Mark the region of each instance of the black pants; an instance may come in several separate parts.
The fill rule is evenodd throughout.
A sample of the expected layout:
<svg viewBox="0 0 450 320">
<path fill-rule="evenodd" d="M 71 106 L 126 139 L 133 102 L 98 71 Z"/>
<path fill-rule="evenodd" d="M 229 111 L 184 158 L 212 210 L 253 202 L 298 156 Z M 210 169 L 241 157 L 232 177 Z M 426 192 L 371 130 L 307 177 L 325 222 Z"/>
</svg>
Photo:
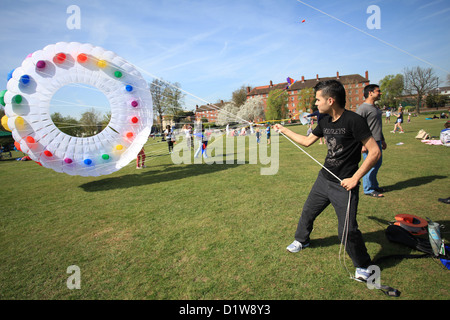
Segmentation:
<svg viewBox="0 0 450 320">
<path fill-rule="evenodd" d="M 310 234 L 313 228 L 313 224 L 318 215 L 331 203 L 335 210 L 338 220 L 338 235 L 340 242 L 342 238 L 348 203 L 349 191 L 345 190 L 339 183 L 327 180 L 320 171 L 318 177 L 314 184 L 304 205 L 295 235 L 295 239 L 304 244 L 310 242 Z M 346 249 L 348 254 L 352 260 L 355 267 L 367 268 L 370 264 L 371 260 L 366 248 L 361 232 L 359 231 L 356 219 L 359 196 L 359 185 L 351 191 L 351 200 L 349 213 L 348 232 Z"/>
<path fill-rule="evenodd" d="M 173 141 L 171 140 L 166 141 L 168 142 L 168 146 L 169 152 L 173 151 Z"/>
</svg>

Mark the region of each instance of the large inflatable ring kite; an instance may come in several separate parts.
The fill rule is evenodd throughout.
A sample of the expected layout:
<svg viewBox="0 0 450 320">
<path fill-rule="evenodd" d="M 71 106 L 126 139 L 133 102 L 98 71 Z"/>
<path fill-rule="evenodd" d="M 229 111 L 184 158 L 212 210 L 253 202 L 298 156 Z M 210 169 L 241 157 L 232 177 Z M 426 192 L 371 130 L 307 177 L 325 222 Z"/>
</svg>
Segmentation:
<svg viewBox="0 0 450 320">
<path fill-rule="evenodd" d="M 90 44 L 60 42 L 46 47 L 29 55 L 18 68 L 13 71 L 7 84 L 7 90 L 4 97 L 7 122 L 17 146 L 32 159 L 44 167 L 72 175 L 89 176 L 99 176 L 115 172 L 134 160 L 146 142 L 151 131 L 153 115 L 151 94 L 147 83 L 135 67 L 114 53 Z M 61 132 L 52 121 L 50 114 L 50 102 L 54 94 L 62 87 L 73 83 L 89 85 L 101 91 L 109 100 L 111 111 L 111 118 L 108 126 L 95 136 L 89 137 L 74 137 Z"/>
</svg>

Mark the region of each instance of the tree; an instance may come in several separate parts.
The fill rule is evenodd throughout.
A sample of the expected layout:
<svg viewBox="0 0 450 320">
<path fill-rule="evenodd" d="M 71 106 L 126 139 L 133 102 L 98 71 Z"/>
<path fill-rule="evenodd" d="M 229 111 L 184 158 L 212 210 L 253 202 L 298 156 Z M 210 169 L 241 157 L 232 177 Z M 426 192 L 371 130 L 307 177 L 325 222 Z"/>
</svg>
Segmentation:
<svg viewBox="0 0 450 320">
<path fill-rule="evenodd" d="M 232 93 L 232 100 L 238 108 L 245 104 L 247 100 L 247 86 L 244 85 L 239 88 Z"/>
<path fill-rule="evenodd" d="M 163 92 L 163 97 L 162 101 L 163 107 L 166 115 L 171 116 L 175 123 L 179 122 L 183 115 L 183 111 L 182 107 L 184 96 L 185 96 L 180 89 L 180 84 L 176 82 L 177 83 L 167 85 Z"/>
<path fill-rule="evenodd" d="M 300 109 L 304 112 L 306 112 L 308 108 L 309 109 L 313 109 L 315 101 L 315 96 L 314 89 L 312 88 L 303 88 L 298 94 L 298 102 L 297 107 L 300 113 Z"/>
<path fill-rule="evenodd" d="M 91 136 L 95 135 L 99 132 L 100 132 L 102 127 L 101 118 L 101 114 L 98 112 L 93 108 L 92 108 L 88 111 L 84 112 L 81 116 L 80 121 L 79 121 L 83 135 L 84 136 Z"/>
<path fill-rule="evenodd" d="M 232 123 L 238 122 L 237 113 L 239 112 L 239 108 L 232 100 L 231 102 L 227 102 L 218 112 L 216 123 L 217 125 L 222 126 L 227 124 Z"/>
<path fill-rule="evenodd" d="M 56 127 L 62 132 L 68 135 L 75 137 L 79 137 L 82 133 L 82 129 L 78 120 L 70 116 L 64 117 L 58 112 L 54 112 L 56 113 L 51 114 L 51 118 Z"/>
<path fill-rule="evenodd" d="M 160 126 L 163 122 L 163 115 L 165 111 L 164 95 L 164 91 L 167 86 L 166 82 L 163 81 L 158 79 L 154 79 L 150 85 L 150 89 L 152 97 L 153 108 L 156 112 L 159 119 Z"/>
<path fill-rule="evenodd" d="M 437 108 L 445 107 L 446 104 L 448 99 L 447 96 L 440 94 L 436 92 L 432 92 L 434 93 L 430 93 L 426 96 L 425 101 L 428 108 L 434 108 L 439 109 Z"/>
<path fill-rule="evenodd" d="M 265 114 L 264 111 L 264 104 L 263 99 L 261 96 L 257 96 L 253 98 L 246 101 L 239 109 L 237 116 L 239 120 L 243 119 L 247 121 L 253 122 L 257 120 L 258 119 L 264 119 Z"/>
<path fill-rule="evenodd" d="M 285 118 L 288 113 L 287 105 L 289 96 L 287 92 L 283 90 L 278 89 L 270 91 L 267 101 L 267 104 L 265 116 L 266 120 L 280 120 Z"/>
<path fill-rule="evenodd" d="M 422 68 L 418 66 L 410 69 L 406 68 L 404 71 L 405 88 L 405 92 L 410 95 L 416 95 L 417 107 L 417 113 L 420 113 L 421 104 L 423 99 L 429 92 L 438 87 L 439 77 L 435 76 L 434 72 L 432 68 Z"/>
<path fill-rule="evenodd" d="M 395 75 L 388 75 L 383 78 L 379 83 L 380 89 L 382 93 L 380 101 L 379 100 L 380 105 L 384 105 L 390 107 L 395 107 L 397 103 L 396 99 L 401 96 L 404 90 L 404 78 L 402 74 Z"/>
<path fill-rule="evenodd" d="M 67 134 L 74 137 L 81 137 L 83 132 L 81 125 L 80 127 L 80 122 L 74 118 L 70 116 L 66 116 L 63 120 L 65 124 L 63 129 L 60 130 Z"/>
<path fill-rule="evenodd" d="M 101 122 L 102 126 L 102 130 L 106 128 L 110 122 L 112 114 L 110 111 L 108 112 L 107 113 L 103 115 Z"/>
</svg>

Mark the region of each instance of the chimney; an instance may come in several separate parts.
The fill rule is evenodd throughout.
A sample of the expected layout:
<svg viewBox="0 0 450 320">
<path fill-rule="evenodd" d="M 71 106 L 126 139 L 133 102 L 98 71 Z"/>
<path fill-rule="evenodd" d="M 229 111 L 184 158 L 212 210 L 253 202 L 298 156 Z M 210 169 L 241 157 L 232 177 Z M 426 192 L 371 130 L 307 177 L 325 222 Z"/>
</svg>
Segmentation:
<svg viewBox="0 0 450 320">
<path fill-rule="evenodd" d="M 222 99 L 221 102 L 222 106 L 224 103 L 224 101 Z"/>
<path fill-rule="evenodd" d="M 198 105 L 196 105 L 196 111 L 198 109 Z"/>
<path fill-rule="evenodd" d="M 339 72 L 337 70 L 337 80 L 339 80 Z"/>
<path fill-rule="evenodd" d="M 304 76 L 302 76 L 302 83 L 306 82 L 305 81 Z"/>
<path fill-rule="evenodd" d="M 369 80 L 368 70 L 367 72 L 366 70 L 365 75 L 366 80 Z"/>
<path fill-rule="evenodd" d="M 273 87 L 273 83 L 271 79 L 270 82 L 270 87 Z"/>
<path fill-rule="evenodd" d="M 317 73 L 316 76 L 316 80 L 319 81 L 319 77 Z"/>
<path fill-rule="evenodd" d="M 247 87 L 247 93 L 250 93 L 250 87 Z"/>
</svg>

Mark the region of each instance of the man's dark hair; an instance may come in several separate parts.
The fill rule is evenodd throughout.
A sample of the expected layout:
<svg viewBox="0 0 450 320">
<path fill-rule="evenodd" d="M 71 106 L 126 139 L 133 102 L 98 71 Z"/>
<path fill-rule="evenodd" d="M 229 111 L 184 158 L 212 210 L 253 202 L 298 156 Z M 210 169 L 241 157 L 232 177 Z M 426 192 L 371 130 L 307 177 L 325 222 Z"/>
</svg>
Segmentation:
<svg viewBox="0 0 450 320">
<path fill-rule="evenodd" d="M 339 81 L 335 80 L 325 80 L 327 81 L 322 81 L 317 84 L 314 88 L 315 92 L 320 91 L 322 91 L 321 95 L 328 98 L 329 97 L 333 98 L 336 102 L 341 108 L 345 108 L 346 100 L 346 94 L 344 86 Z"/>
<path fill-rule="evenodd" d="M 369 95 L 369 93 L 374 91 L 377 88 L 379 88 L 379 86 L 375 84 L 371 84 L 367 85 L 364 89 L 364 97 L 367 99 Z"/>
</svg>

